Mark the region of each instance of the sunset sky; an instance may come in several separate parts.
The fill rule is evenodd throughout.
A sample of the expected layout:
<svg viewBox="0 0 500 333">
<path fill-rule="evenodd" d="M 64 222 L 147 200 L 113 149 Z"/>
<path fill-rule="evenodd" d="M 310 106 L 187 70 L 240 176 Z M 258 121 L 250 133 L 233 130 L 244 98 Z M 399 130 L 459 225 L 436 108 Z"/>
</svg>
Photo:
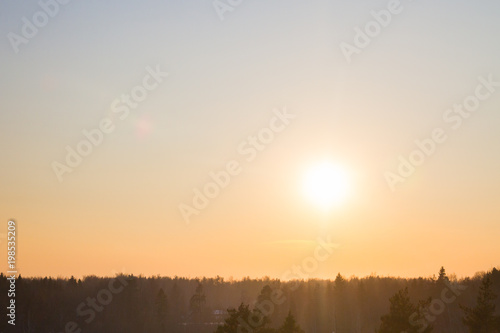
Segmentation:
<svg viewBox="0 0 500 333">
<path fill-rule="evenodd" d="M 358 1 L 312 0 L 244 1 L 221 14 L 211 1 L 74 1 L 51 8 L 53 15 L 29 38 L 22 37 L 26 22 L 44 18 L 38 1 L 2 1 L 0 5 L 0 168 L 1 270 L 6 271 L 6 224 L 11 217 L 17 221 L 17 259 L 22 276 L 112 275 L 118 271 L 143 275 L 248 277 L 278 277 L 314 255 L 318 237 L 328 238 L 337 248 L 306 277 L 334 278 L 336 274 L 353 275 L 432 276 L 442 266 L 462 277 L 500 265 L 500 61 L 500 1 L 401 0 L 397 10 L 363 48 L 346 58 L 341 45 L 355 45 L 356 32 L 375 20 L 373 12 L 388 11 L 393 1 Z M 335 202 L 323 206 L 307 195 L 307 174 L 324 164 L 332 166 L 333 186 L 344 186 Z M 418 147 L 415 141 L 431 138 L 436 127 L 444 139 L 412 174 L 391 188 L 386 173 L 397 174 L 402 155 L 406 160 Z M 67 147 L 74 150 L 85 137 L 82 131 L 98 129 L 103 120 L 112 129 L 72 171 L 58 177 L 53 165 L 66 165 Z M 179 207 L 193 206 L 193 196 L 213 180 L 209 174 L 224 171 L 229 163 L 235 171 L 227 186 L 186 222 Z M 147 96 L 134 107 L 127 107 L 121 97 L 134 91 L 147 91 Z M 452 108 L 474 100 L 479 101 L 472 112 L 455 113 Z M 252 147 L 251 138 L 260 135 L 270 142 Z M 13 46 L 13 34 L 26 39 Z M 328 185 L 327 175 L 318 178 Z"/>
</svg>

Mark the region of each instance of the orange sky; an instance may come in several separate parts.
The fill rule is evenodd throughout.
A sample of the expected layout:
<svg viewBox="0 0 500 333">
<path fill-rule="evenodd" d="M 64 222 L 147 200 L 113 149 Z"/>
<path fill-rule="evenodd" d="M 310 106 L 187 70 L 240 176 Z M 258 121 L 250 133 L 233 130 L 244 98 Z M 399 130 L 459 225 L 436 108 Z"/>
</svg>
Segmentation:
<svg viewBox="0 0 500 333">
<path fill-rule="evenodd" d="M 498 44 L 492 43 L 500 26 L 496 2 L 477 8 L 471 3 L 405 3 L 401 13 L 393 16 L 391 23 L 348 61 L 339 45 L 356 42 L 356 29 L 374 20 L 369 12 L 386 8 L 388 3 L 315 1 L 308 4 L 298 1 L 271 4 L 245 3 L 222 20 L 212 7 L 166 3 L 154 6 L 124 1 L 123 5 L 75 3 L 67 6 L 16 53 L 7 38 L 1 43 L 0 94 L 2 105 L 0 116 L 0 219 L 5 224 L 0 233 L 0 244 L 5 244 L 6 222 L 13 217 L 17 222 L 17 256 L 19 272 L 26 276 L 112 275 L 118 271 L 143 275 L 251 277 L 283 277 L 292 269 L 302 270 L 305 277 L 332 278 L 339 272 L 345 275 L 433 276 L 442 266 L 462 277 L 499 266 L 500 135 L 500 73 Z M 330 160 L 348 173 L 347 196 L 326 212 L 305 197 L 304 181 L 309 169 Z M 7 3 L 0 5 L 0 12 L 9 14 L 9 20 L 0 20 L 1 33 L 21 33 L 23 16 L 41 9 Z M 222 170 L 231 171 L 230 180 L 200 210 L 192 205 L 196 189 L 202 191 Z M 409 176 L 391 186 L 387 180 L 387 172 L 397 175 L 401 159 L 424 158 Z M 426 155 L 415 141 L 428 142 L 437 127 L 445 138 Z M 322 261 L 316 256 L 319 237 L 337 245 Z M 68 149 L 90 153 L 74 166 L 68 165 Z M 178 208 L 183 204 L 192 208 L 188 224 Z M 0 269 L 6 271 L 6 251 L 0 252 Z M 99 143 L 86 146 L 86 133 Z"/>
</svg>

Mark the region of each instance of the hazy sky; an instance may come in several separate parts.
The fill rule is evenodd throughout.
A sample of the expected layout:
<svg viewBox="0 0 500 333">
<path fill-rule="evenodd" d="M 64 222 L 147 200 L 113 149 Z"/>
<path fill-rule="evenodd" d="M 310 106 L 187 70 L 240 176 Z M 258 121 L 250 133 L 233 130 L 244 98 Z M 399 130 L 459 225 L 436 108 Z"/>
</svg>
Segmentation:
<svg viewBox="0 0 500 333">
<path fill-rule="evenodd" d="M 90 274 L 111 275 L 116 271 L 145 275 L 282 277 L 286 271 L 314 255 L 317 237 L 329 238 L 339 246 L 306 277 L 333 278 L 339 271 L 346 276 L 371 274 L 413 276 L 436 274 L 441 265 L 462 277 L 499 265 L 500 243 L 500 85 L 486 81 L 500 82 L 500 5 L 499 1 L 402 0 L 390 19 L 379 14 L 380 23 L 367 47 L 358 47 L 348 62 L 340 45 L 355 47 L 356 29 L 376 20 L 372 14 L 396 5 L 391 1 L 304 1 L 292 0 L 256 1 L 244 0 L 234 7 L 221 0 L 218 13 L 212 1 L 72 1 L 65 5 L 45 0 L 48 16 L 37 1 L 1 1 L 0 6 L 0 152 L 0 219 L 6 223 L 10 217 L 18 222 L 18 265 L 22 275 L 82 276 Z M 308 169 L 328 159 L 348 172 L 349 196 L 327 212 L 319 209 L 304 196 L 303 180 Z M 209 173 L 222 171 L 230 161 L 236 161 L 239 173 L 187 224 L 178 207 L 182 203 L 192 206 L 194 192 L 211 181 Z M 396 184 L 393 192 L 386 179 L 387 172 L 397 173 L 400 155 L 407 159 L 418 147 L 414 141 L 429 138 L 437 127 L 446 138 L 404 182 Z M 66 164 L 67 147 L 74 149 L 86 138 L 81 131 L 98 129 L 103 118 L 113 128 L 81 163 L 59 181 L 52 162 Z M 251 147 L 248 138 L 271 126 L 278 110 L 294 115 L 252 160 L 240 150 Z M 468 101 L 473 103 L 478 90 L 483 100 L 465 117 L 447 110 Z M 135 107 L 126 107 L 122 96 L 143 91 L 144 79 L 151 90 Z M 149 72 L 169 72 L 155 80 Z M 4 250 L 0 267 L 6 269 Z M 0 239 L 5 246 L 5 226 Z"/>
</svg>

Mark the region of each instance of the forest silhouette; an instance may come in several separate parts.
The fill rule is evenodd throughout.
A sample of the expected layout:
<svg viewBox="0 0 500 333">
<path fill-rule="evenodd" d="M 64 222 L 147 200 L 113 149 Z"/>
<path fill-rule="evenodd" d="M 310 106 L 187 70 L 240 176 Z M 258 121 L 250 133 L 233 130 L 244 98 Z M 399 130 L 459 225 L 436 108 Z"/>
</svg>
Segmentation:
<svg viewBox="0 0 500 333">
<path fill-rule="evenodd" d="M 204 332 L 229 333 L 236 332 L 274 333 L 302 332 L 339 333 L 464 332 L 500 333 L 499 299 L 500 289 L 500 271 L 495 268 L 488 272 L 462 279 L 447 275 L 442 267 L 437 276 L 430 278 L 409 278 L 370 276 L 362 278 L 354 277 L 346 278 L 339 274 L 332 280 L 318 279 L 283 281 L 266 277 L 261 279 L 226 280 L 222 278 L 147 277 L 121 274 L 114 277 L 87 276 L 81 279 L 69 278 L 25 278 L 21 276 L 16 280 L 16 326 L 12 327 L 16 332 L 96 332 L 120 332 L 125 333 L 148 332 Z M 9 281 L 5 275 L 0 274 L 0 285 L 3 294 L 7 292 Z M 7 320 L 0 322 L 0 332 L 7 332 Z M 2 308 L 7 309 L 7 298 L 2 298 Z"/>
</svg>

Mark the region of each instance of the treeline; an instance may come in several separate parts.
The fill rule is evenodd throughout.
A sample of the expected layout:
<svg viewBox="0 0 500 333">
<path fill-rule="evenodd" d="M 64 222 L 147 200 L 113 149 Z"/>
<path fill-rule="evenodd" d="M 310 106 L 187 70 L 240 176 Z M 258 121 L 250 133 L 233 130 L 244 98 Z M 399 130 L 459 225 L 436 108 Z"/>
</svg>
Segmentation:
<svg viewBox="0 0 500 333">
<path fill-rule="evenodd" d="M 110 332 L 133 333 L 193 332 L 200 333 L 261 332 L 356 333 L 390 332 L 401 333 L 402 326 L 408 332 L 475 332 L 472 328 L 475 320 L 481 321 L 481 311 L 494 313 L 490 329 L 477 332 L 500 332 L 500 325 L 495 308 L 500 309 L 500 282 L 500 273 L 497 269 L 462 280 L 447 276 L 443 267 L 437 277 L 408 279 L 376 276 L 344 278 L 340 273 L 334 280 L 283 281 L 268 278 L 227 281 L 220 277 L 196 279 L 121 275 L 111 278 L 88 276 L 82 279 L 26 278 L 21 277 L 16 280 L 16 323 L 14 327 L 7 323 L 7 315 L 0 323 L 0 331 L 32 332 L 36 333 L 67 332 L 76 333 L 83 332 L 99 333 Z M 3 273 L 0 277 L 1 295 L 7 295 L 9 282 Z M 6 311 L 8 298 L 1 296 L 2 308 Z M 485 300 L 485 304 L 481 305 L 481 294 Z M 483 295 L 486 287 L 489 294 Z"/>
</svg>

